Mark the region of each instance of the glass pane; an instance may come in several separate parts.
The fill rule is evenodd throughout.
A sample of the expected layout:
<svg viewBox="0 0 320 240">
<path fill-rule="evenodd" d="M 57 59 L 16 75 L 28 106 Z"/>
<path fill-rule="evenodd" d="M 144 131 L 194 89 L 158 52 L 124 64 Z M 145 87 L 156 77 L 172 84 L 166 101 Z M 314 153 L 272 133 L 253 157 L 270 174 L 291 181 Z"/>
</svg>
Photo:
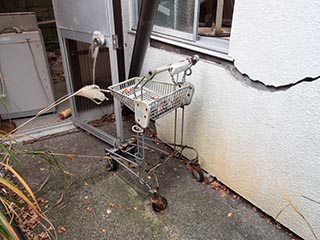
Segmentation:
<svg viewBox="0 0 320 240">
<path fill-rule="evenodd" d="M 155 25 L 188 33 L 193 33 L 193 28 L 195 8 L 195 0 L 160 0 L 160 1 L 155 22 Z"/>
</svg>

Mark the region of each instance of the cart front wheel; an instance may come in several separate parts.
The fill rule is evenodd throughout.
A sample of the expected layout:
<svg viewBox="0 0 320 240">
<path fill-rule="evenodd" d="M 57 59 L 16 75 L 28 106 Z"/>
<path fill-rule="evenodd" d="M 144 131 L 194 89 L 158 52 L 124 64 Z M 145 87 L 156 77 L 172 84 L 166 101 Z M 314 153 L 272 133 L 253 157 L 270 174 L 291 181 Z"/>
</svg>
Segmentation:
<svg viewBox="0 0 320 240">
<path fill-rule="evenodd" d="M 197 180 L 195 181 L 202 182 L 204 181 L 204 175 L 202 170 L 200 169 L 193 169 L 195 168 L 191 169 L 192 173 L 192 176 Z"/>
<path fill-rule="evenodd" d="M 155 212 L 159 212 L 165 209 L 166 209 L 167 205 L 167 201 L 166 198 L 165 198 L 161 196 L 157 199 L 157 201 L 156 202 L 152 202 L 152 207 Z"/>
<path fill-rule="evenodd" d="M 108 159 L 107 169 L 109 172 L 112 171 L 116 171 L 118 169 L 119 165 L 119 164 L 116 160 L 112 159 L 110 159 L 109 161 Z"/>
</svg>

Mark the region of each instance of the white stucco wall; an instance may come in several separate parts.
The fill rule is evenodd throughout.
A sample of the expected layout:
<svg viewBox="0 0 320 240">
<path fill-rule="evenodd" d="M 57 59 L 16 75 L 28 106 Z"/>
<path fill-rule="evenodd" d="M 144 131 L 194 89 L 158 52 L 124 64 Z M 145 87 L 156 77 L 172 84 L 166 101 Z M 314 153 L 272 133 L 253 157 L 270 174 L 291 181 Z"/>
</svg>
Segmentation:
<svg viewBox="0 0 320 240">
<path fill-rule="evenodd" d="M 306 77 L 315 77 L 320 75 L 320 49 L 319 45 L 320 35 L 320 1 L 307 0 L 303 1 L 287 1 L 271 0 L 262 2 L 253 0 L 236 0 L 235 5 L 229 55 L 235 60 L 235 65 L 241 72 L 246 74 L 252 79 L 261 81 L 268 85 L 278 86 L 296 82 Z"/>
<path fill-rule="evenodd" d="M 320 103 L 320 81 L 308 82 L 301 83 L 285 91 L 273 91 L 262 85 L 253 83 L 248 84 L 242 79 L 235 78 L 224 66 L 201 60 L 194 68 L 190 81 L 195 84 L 196 91 L 191 105 L 186 108 L 185 142 L 198 150 L 202 167 L 232 189 L 273 217 L 291 201 L 300 211 L 311 225 L 316 234 L 320 238 L 320 205 L 303 198 L 302 196 L 310 197 L 318 201 L 320 200 Z M 290 229 L 305 239 L 314 239 L 309 228 L 302 218 L 291 207 L 287 207 L 277 220 Z M 251 66 L 248 70 L 255 72 L 266 79 L 271 80 L 270 84 L 294 82 L 298 78 L 306 74 L 296 69 L 293 74 L 290 70 L 291 65 L 283 71 L 289 71 L 285 81 L 281 78 L 267 77 L 268 71 L 264 72 L 262 67 L 245 60 L 241 51 L 234 48 L 235 58 L 239 60 L 244 67 Z M 181 59 L 185 57 L 174 53 L 149 47 L 144 64 L 143 72 Z M 123 10 L 125 41 L 127 45 L 126 50 L 126 68 L 129 66 L 133 43 L 134 35 L 128 34 L 130 6 L 127 1 L 123 1 Z M 157 121 L 157 125 L 160 136 L 170 140 L 172 136 L 172 115 Z M 312 76 L 313 72 L 309 71 L 306 76 Z"/>
</svg>

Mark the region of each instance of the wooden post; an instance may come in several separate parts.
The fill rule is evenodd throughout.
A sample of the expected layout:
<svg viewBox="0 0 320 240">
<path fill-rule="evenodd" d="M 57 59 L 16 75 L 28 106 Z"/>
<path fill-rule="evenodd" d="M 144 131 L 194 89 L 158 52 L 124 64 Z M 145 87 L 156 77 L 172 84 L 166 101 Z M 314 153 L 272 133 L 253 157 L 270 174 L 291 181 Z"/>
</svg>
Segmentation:
<svg viewBox="0 0 320 240">
<path fill-rule="evenodd" d="M 216 18 L 215 25 L 214 29 L 215 35 L 221 35 L 222 33 L 222 24 L 223 14 L 224 0 L 218 0 L 217 3 Z"/>
</svg>

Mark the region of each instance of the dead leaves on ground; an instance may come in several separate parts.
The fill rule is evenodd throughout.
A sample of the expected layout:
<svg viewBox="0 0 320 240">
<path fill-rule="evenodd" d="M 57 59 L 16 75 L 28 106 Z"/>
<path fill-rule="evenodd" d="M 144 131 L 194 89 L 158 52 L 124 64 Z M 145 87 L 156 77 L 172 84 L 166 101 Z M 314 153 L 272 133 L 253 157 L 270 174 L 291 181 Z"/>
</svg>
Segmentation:
<svg viewBox="0 0 320 240">
<path fill-rule="evenodd" d="M 264 219 L 266 223 L 270 223 L 274 222 L 272 218 L 265 214 L 264 212 L 257 208 L 237 194 L 235 193 L 226 186 L 219 181 L 218 180 L 214 180 L 211 182 L 209 182 L 206 178 L 205 184 L 209 185 L 210 186 L 215 190 L 219 191 L 219 194 L 221 198 L 225 198 L 230 197 L 234 199 L 240 200 L 244 202 L 244 204 L 251 208 L 254 212 L 258 214 L 259 217 Z M 226 214 L 228 218 L 234 216 L 234 213 L 230 212 Z M 276 223 L 276 227 L 281 229 L 281 225 Z"/>
<path fill-rule="evenodd" d="M 67 231 L 67 227 L 65 226 L 59 226 L 58 229 L 58 233 L 61 234 L 66 232 Z"/>
<path fill-rule="evenodd" d="M 41 240 L 50 239 L 49 232 L 51 230 L 53 230 L 53 228 L 48 228 L 47 231 L 44 231 L 38 234 L 33 237 L 33 240 Z M 59 226 L 58 229 L 57 228 L 59 234 L 62 234 L 66 232 L 67 231 L 67 227 L 65 226 Z"/>
</svg>

